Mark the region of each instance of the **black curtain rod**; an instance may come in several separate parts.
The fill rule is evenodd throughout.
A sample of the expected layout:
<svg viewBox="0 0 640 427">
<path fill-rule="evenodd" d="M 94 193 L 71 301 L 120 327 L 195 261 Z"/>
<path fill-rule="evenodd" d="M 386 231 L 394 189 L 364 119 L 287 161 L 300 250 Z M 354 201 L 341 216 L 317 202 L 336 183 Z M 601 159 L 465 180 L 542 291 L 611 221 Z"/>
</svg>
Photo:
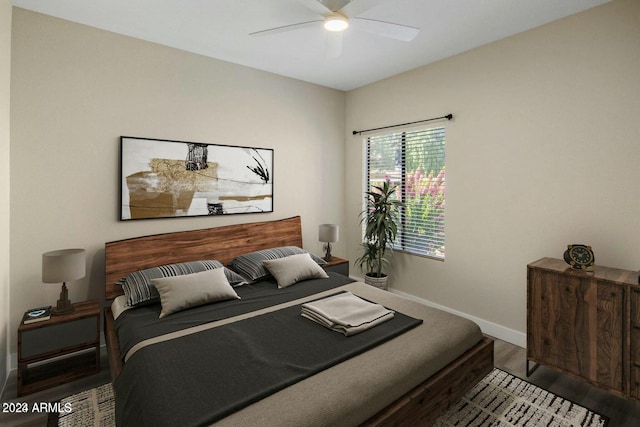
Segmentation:
<svg viewBox="0 0 640 427">
<path fill-rule="evenodd" d="M 382 127 L 375 128 L 363 130 L 358 131 L 354 130 L 353 135 L 361 134 L 367 132 L 381 130 L 386 129 L 403 126 L 411 125 L 426 122 L 443 119 L 452 120 L 453 116 L 452 114 L 447 114 L 447 115 L 440 117 L 433 118 L 400 124 L 393 125 Z"/>
</svg>

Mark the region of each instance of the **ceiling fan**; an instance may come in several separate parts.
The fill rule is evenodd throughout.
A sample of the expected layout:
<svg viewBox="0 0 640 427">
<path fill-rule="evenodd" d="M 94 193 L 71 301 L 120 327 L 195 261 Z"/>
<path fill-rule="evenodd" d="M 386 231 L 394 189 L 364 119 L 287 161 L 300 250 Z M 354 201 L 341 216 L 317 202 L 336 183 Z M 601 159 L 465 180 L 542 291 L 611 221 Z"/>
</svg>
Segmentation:
<svg viewBox="0 0 640 427">
<path fill-rule="evenodd" d="M 356 16 L 388 0 L 296 0 L 300 3 L 319 16 L 316 19 L 287 25 L 263 30 L 250 33 L 250 36 L 264 36 L 291 31 L 306 27 L 322 25 L 326 31 L 326 48 L 328 57 L 333 58 L 340 56 L 342 49 L 342 39 L 343 31 L 350 27 L 359 30 L 402 41 L 412 41 L 421 30 L 415 27 L 373 19 Z"/>
</svg>

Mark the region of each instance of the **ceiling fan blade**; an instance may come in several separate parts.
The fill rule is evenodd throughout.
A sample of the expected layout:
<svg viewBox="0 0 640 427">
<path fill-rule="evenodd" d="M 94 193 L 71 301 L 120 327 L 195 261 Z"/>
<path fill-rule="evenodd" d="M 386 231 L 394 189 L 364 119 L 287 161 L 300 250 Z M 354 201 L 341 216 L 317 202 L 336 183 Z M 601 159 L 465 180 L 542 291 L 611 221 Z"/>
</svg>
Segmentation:
<svg viewBox="0 0 640 427">
<path fill-rule="evenodd" d="M 352 0 L 341 9 L 340 12 L 351 18 L 352 18 L 383 3 L 388 0 Z"/>
<path fill-rule="evenodd" d="M 332 13 L 333 11 L 325 5 L 317 0 L 296 0 L 301 4 L 312 11 L 320 15 L 324 15 Z"/>
<path fill-rule="evenodd" d="M 332 59 L 340 57 L 342 53 L 343 32 L 336 32 L 326 31 L 326 58 Z"/>
<path fill-rule="evenodd" d="M 322 22 L 322 20 L 313 20 L 315 21 L 310 21 L 293 24 L 268 29 L 255 32 L 248 34 L 251 36 L 262 36 L 271 35 L 294 30 L 315 25 Z"/>
<path fill-rule="evenodd" d="M 404 41 L 411 41 L 416 37 L 420 30 L 419 28 L 398 24 L 377 20 L 362 18 L 352 18 L 351 22 L 354 29 L 360 30 L 386 37 Z"/>
</svg>

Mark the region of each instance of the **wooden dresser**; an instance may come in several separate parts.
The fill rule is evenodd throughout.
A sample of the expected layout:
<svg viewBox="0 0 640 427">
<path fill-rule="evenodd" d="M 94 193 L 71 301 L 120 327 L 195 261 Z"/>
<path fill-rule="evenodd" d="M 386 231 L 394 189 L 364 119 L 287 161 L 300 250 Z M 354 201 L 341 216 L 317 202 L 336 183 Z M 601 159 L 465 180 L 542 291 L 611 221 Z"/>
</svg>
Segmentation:
<svg viewBox="0 0 640 427">
<path fill-rule="evenodd" d="M 640 287 L 638 283 L 638 272 L 598 266 L 591 272 L 573 270 L 561 259 L 543 258 L 528 265 L 527 276 L 527 370 L 529 374 L 529 362 L 532 361 L 584 379 L 598 386 L 624 396 L 640 399 Z"/>
</svg>

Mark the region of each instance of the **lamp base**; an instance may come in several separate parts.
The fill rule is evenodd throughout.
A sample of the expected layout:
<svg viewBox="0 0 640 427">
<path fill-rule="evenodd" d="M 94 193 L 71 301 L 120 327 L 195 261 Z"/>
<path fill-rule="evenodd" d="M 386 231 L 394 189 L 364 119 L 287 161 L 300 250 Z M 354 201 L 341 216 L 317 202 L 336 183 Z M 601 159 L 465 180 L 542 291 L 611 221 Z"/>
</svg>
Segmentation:
<svg viewBox="0 0 640 427">
<path fill-rule="evenodd" d="M 62 284 L 62 289 L 60 294 L 60 298 L 57 302 L 57 306 L 51 310 L 52 315 L 60 315 L 72 313 L 74 311 L 74 307 L 68 297 L 68 290 L 65 283 Z"/>
<path fill-rule="evenodd" d="M 329 262 L 333 260 L 333 257 L 331 253 L 331 244 L 330 242 L 326 242 L 324 246 L 324 248 L 326 252 L 324 257 L 322 258 L 326 261 Z"/>
<path fill-rule="evenodd" d="M 69 300 L 65 301 L 62 301 L 58 300 L 57 307 L 53 307 L 51 310 L 51 314 L 54 315 L 59 315 L 68 314 L 74 312 L 74 308 L 70 301 Z"/>
</svg>

